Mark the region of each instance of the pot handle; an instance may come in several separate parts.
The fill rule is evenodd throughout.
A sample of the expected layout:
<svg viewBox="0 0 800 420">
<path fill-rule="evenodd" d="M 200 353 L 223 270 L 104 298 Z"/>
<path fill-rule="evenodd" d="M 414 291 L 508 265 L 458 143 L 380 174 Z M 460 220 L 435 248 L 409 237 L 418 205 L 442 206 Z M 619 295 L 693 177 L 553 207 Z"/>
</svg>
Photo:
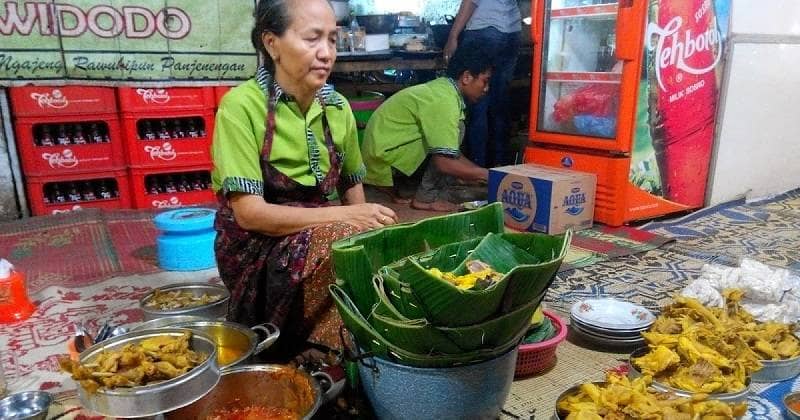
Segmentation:
<svg viewBox="0 0 800 420">
<path fill-rule="evenodd" d="M 278 327 L 273 324 L 269 323 L 264 323 L 251 327 L 251 330 L 255 331 L 258 335 L 259 331 L 267 337 L 262 341 L 257 344 L 255 349 L 254 354 L 258 354 L 270 347 L 276 342 L 280 335 L 280 331 Z"/>
<path fill-rule="evenodd" d="M 311 373 L 311 375 L 319 384 L 323 392 L 322 400 L 324 404 L 335 399 L 342 391 L 346 382 L 343 377 L 337 381 L 328 373 L 324 371 L 316 371 Z"/>
<path fill-rule="evenodd" d="M 455 17 L 451 15 L 444 15 L 445 22 L 450 25 L 451 25 L 454 23 L 455 19 Z"/>
</svg>

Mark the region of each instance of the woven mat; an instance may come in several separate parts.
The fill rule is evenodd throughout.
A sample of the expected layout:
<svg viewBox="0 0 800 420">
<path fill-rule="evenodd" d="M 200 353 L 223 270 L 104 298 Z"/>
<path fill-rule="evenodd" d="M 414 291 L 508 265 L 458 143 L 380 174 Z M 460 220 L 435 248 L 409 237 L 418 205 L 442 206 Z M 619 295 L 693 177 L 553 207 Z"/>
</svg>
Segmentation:
<svg viewBox="0 0 800 420">
<path fill-rule="evenodd" d="M 114 276 L 150 273 L 160 270 L 156 263 L 154 246 L 157 232 L 152 222 L 153 213 L 144 211 L 120 211 L 106 212 L 95 209 L 86 209 L 82 211 L 49 216 L 28 218 L 0 224 L 0 256 L 9 260 L 21 271 L 26 274 L 29 292 L 35 293 L 48 287 L 81 287 L 91 285 Z"/>
</svg>

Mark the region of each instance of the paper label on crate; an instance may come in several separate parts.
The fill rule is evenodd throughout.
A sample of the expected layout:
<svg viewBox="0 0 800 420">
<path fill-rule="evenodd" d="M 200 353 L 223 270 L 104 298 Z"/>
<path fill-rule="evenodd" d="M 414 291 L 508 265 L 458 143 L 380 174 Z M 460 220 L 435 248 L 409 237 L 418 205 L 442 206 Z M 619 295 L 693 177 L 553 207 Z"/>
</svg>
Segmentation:
<svg viewBox="0 0 800 420">
<path fill-rule="evenodd" d="M 152 200 L 152 207 L 159 209 L 163 209 L 178 208 L 184 206 L 178 197 L 173 196 L 168 199 L 164 200 Z"/>
<path fill-rule="evenodd" d="M 80 162 L 71 149 L 65 149 L 59 153 L 43 153 L 42 158 L 47 161 L 51 168 L 72 168 L 76 167 Z"/>
<path fill-rule="evenodd" d="M 155 160 L 160 159 L 160 160 L 169 161 L 173 160 L 177 157 L 177 153 L 170 142 L 166 142 L 159 146 L 151 146 L 149 145 L 144 147 L 145 152 L 149 154 L 151 160 Z"/>
<path fill-rule="evenodd" d="M 522 230 L 526 230 L 530 227 L 534 220 L 537 205 L 535 188 L 532 181 L 528 178 L 512 176 L 505 176 L 498 187 L 498 198 L 503 204 L 504 213 L 508 216 L 506 219 L 506 224 L 513 229 Z"/>
</svg>

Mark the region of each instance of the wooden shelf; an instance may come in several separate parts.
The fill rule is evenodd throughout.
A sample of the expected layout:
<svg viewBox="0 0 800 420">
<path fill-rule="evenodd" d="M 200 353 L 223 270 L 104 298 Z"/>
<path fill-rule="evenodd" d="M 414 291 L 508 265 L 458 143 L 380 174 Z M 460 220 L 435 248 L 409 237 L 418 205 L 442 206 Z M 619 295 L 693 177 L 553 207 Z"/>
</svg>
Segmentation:
<svg viewBox="0 0 800 420">
<path fill-rule="evenodd" d="M 552 20 L 563 19 L 588 18 L 593 19 L 606 19 L 617 18 L 618 3 L 610 3 L 606 4 L 571 7 L 552 9 L 550 15 Z"/>
<path fill-rule="evenodd" d="M 546 82 L 553 82 L 594 83 L 614 83 L 619 84 L 621 81 L 621 73 L 601 72 L 548 72 L 546 75 Z"/>
<path fill-rule="evenodd" d="M 373 60 L 347 61 L 337 61 L 334 66 L 333 72 L 345 73 L 348 72 L 374 71 L 379 71 L 391 68 L 395 69 L 426 70 L 433 70 L 444 69 L 446 66 L 442 57 L 436 57 L 427 59 L 409 59 L 397 58 Z"/>
</svg>

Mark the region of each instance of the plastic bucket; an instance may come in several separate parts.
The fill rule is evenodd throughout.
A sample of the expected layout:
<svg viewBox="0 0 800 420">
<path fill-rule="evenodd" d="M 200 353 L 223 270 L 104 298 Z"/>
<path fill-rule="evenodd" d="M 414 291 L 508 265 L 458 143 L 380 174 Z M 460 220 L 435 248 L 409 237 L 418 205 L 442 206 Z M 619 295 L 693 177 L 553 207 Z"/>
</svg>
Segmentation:
<svg viewBox="0 0 800 420">
<path fill-rule="evenodd" d="M 364 92 L 361 95 L 347 98 L 349 102 L 357 123 L 359 145 L 363 142 L 364 130 L 369 119 L 374 112 L 381 104 L 385 99 L 384 95 L 378 92 Z"/>
<path fill-rule="evenodd" d="M 510 351 L 496 358 L 474 364 L 445 368 L 424 368 L 405 366 L 379 358 L 366 358 L 359 362 L 360 380 L 377 418 L 384 420 L 413 418 L 420 419 L 495 419 L 499 417 L 513 381 L 517 357 L 517 346 Z"/>
<path fill-rule="evenodd" d="M 154 219 L 154 225 L 162 232 L 156 239 L 158 263 L 162 269 L 172 271 L 193 271 L 211 268 L 216 265 L 214 250 L 214 241 L 216 237 L 216 232 L 213 227 L 216 211 L 212 209 L 202 208 L 186 208 L 159 213 Z"/>
</svg>

